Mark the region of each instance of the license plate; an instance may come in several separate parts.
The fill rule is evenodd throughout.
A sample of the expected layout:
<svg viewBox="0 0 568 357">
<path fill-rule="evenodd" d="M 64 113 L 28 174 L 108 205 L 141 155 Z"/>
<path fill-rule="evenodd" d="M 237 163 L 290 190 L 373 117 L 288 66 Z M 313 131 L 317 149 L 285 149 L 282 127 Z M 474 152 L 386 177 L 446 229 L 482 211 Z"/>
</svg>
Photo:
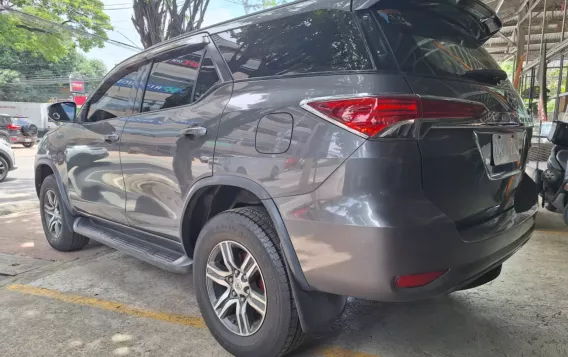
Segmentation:
<svg viewBox="0 0 568 357">
<path fill-rule="evenodd" d="M 494 165 L 497 166 L 513 162 L 520 161 L 521 157 L 520 152 L 521 146 L 518 134 L 493 134 L 492 138 L 493 156 Z"/>
<path fill-rule="evenodd" d="M 30 138 L 25 138 L 25 142 L 28 143 L 28 142 L 32 142 L 32 139 Z"/>
</svg>

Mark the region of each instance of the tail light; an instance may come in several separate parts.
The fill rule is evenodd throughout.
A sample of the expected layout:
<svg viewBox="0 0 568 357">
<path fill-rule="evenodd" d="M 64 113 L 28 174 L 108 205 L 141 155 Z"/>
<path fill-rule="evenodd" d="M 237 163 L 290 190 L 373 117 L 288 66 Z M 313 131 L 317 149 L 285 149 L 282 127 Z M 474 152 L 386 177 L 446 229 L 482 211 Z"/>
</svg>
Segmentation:
<svg viewBox="0 0 568 357">
<path fill-rule="evenodd" d="M 403 123 L 409 123 L 417 119 L 446 119 L 475 118 L 484 114 L 487 109 L 483 104 L 458 100 L 433 98 L 423 98 L 413 95 L 406 95 L 402 96 L 375 96 L 320 100 L 316 99 L 305 101 L 301 104 L 305 109 L 327 120 L 332 121 L 337 124 L 366 137 L 373 137 L 388 128 Z"/>
<path fill-rule="evenodd" d="M 16 130 L 20 130 L 21 128 L 21 126 L 20 125 L 12 124 L 8 124 L 7 127 L 10 130 L 14 131 Z"/>
</svg>

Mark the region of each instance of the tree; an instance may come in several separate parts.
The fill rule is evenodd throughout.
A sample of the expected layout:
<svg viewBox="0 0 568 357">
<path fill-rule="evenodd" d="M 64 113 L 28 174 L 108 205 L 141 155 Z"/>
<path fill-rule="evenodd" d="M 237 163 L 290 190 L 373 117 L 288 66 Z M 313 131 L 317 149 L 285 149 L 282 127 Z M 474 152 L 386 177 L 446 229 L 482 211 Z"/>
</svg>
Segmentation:
<svg viewBox="0 0 568 357">
<path fill-rule="evenodd" d="M 131 20 L 140 36 L 144 49 L 163 41 L 180 35 L 187 32 L 200 28 L 210 0 L 180 0 L 180 5 L 177 0 L 133 0 L 133 6 L 134 14 Z"/>
<path fill-rule="evenodd" d="M 242 5 L 246 14 L 248 14 L 252 11 L 253 12 L 283 4 L 287 2 L 286 0 L 262 0 L 258 1 L 250 0 L 227 0 L 227 1 Z"/>
<path fill-rule="evenodd" d="M 69 78 L 70 74 L 77 78 L 84 79 L 87 92 L 99 82 L 106 73 L 106 68 L 100 60 L 87 59 L 84 55 L 72 49 L 62 58 L 55 62 L 50 62 L 43 57 L 29 51 L 18 51 L 6 46 L 0 46 L 0 101 L 46 102 L 53 97 L 59 97 L 66 98 L 69 94 Z"/>
<path fill-rule="evenodd" d="M 0 0 L 0 9 L 7 10 L 0 13 L 0 45 L 9 47 L 19 51 L 26 51 L 39 54 L 47 60 L 55 62 L 65 56 L 73 47 L 77 46 L 86 52 L 95 47 L 103 47 L 104 42 L 107 38 L 106 31 L 111 30 L 110 19 L 103 11 L 103 2 L 98 0 Z"/>
</svg>

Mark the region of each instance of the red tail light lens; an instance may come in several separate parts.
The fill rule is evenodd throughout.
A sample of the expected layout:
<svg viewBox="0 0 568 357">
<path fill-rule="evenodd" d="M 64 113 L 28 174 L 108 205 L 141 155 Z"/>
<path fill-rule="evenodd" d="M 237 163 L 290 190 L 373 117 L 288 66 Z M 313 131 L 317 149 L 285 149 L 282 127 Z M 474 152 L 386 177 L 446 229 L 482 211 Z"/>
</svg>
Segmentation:
<svg viewBox="0 0 568 357">
<path fill-rule="evenodd" d="M 447 100 L 429 99 L 422 99 L 422 118 L 435 118 L 439 119 L 450 118 L 476 118 L 482 116 L 487 109 L 482 103 L 477 103 Z"/>
<path fill-rule="evenodd" d="M 439 278 L 447 272 L 447 270 L 439 271 L 427 273 L 420 274 L 408 275 L 396 277 L 395 282 L 395 286 L 398 288 L 413 288 L 425 286 L 433 282 Z"/>
<path fill-rule="evenodd" d="M 389 126 L 403 121 L 423 118 L 434 119 L 457 118 L 469 118 L 481 116 L 486 110 L 485 106 L 481 104 L 468 102 L 440 99 L 426 99 L 415 96 L 397 96 L 393 97 L 368 97 L 331 100 L 316 100 L 306 103 L 309 111 L 314 111 L 319 115 L 337 122 L 347 127 L 370 137 L 379 133 Z"/>
<path fill-rule="evenodd" d="M 9 130 L 20 130 L 21 128 L 21 126 L 14 124 L 8 124 L 7 127 Z"/>
</svg>

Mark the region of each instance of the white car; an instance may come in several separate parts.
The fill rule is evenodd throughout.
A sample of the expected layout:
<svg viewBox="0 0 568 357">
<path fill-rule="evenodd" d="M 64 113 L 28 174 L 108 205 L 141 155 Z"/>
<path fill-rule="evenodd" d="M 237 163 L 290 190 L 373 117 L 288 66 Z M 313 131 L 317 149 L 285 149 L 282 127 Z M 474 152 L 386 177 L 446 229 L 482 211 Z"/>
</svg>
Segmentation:
<svg viewBox="0 0 568 357">
<path fill-rule="evenodd" d="M 7 177 L 9 171 L 16 169 L 15 162 L 15 157 L 13 152 L 9 143 L 5 143 L 4 141 L 0 140 L 0 183 Z"/>
</svg>

